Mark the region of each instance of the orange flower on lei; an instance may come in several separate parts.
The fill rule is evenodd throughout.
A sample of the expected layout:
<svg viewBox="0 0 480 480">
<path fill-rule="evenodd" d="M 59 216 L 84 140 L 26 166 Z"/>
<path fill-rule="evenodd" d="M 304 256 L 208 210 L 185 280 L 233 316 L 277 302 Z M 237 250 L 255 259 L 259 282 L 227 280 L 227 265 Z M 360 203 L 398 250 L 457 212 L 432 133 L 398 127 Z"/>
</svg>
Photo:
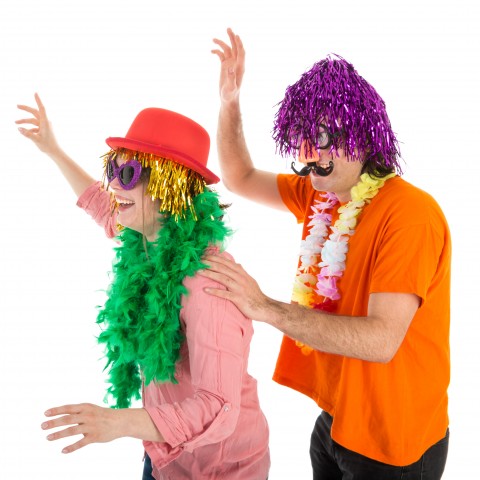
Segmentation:
<svg viewBox="0 0 480 480">
<path fill-rule="evenodd" d="M 336 303 L 341 297 L 337 284 L 346 267 L 349 239 L 354 234 L 358 219 L 363 209 L 376 196 L 387 180 L 396 175 L 393 173 L 382 178 L 371 176 L 365 173 L 361 175 L 360 180 L 351 190 L 351 200 L 346 204 L 338 208 L 339 218 L 332 227 L 331 222 L 332 210 L 338 203 L 338 199 L 333 193 L 327 192 L 322 195 L 323 201 L 316 200 L 312 210 L 309 233 L 301 243 L 300 250 L 300 259 L 292 294 L 292 302 L 311 308 L 332 312 L 336 310 Z M 298 341 L 296 343 L 304 354 L 309 354 L 314 349 Z"/>
</svg>

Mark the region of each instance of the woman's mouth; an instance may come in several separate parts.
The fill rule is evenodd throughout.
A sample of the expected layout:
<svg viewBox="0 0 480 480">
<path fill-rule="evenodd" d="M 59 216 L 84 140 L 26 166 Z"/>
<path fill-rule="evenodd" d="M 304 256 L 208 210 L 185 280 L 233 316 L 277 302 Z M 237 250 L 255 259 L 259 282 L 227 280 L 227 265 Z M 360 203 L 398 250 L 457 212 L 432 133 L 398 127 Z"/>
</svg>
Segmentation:
<svg viewBox="0 0 480 480">
<path fill-rule="evenodd" d="M 131 206 L 135 204 L 136 203 L 132 200 L 125 198 L 117 196 L 116 195 L 115 199 L 118 206 L 118 210 L 121 212 L 126 210 L 130 208 Z"/>
</svg>

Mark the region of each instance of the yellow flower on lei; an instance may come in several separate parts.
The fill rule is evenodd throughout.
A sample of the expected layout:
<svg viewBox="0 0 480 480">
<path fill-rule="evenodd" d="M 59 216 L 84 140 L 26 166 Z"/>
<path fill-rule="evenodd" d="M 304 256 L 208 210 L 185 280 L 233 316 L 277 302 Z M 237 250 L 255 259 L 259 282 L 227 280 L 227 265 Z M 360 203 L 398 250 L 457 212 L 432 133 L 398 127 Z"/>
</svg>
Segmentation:
<svg viewBox="0 0 480 480">
<path fill-rule="evenodd" d="M 338 208 L 339 217 L 333 227 L 324 219 L 332 217 L 328 214 L 339 201 L 334 194 L 328 192 L 324 195 L 325 201 L 316 201 L 312 208 L 313 214 L 311 218 L 309 234 L 302 242 L 300 253 L 300 265 L 295 279 L 292 296 L 292 302 L 312 308 L 321 308 L 321 304 L 315 306 L 318 296 L 330 301 L 337 301 L 340 295 L 336 286 L 337 279 L 342 276 L 345 268 L 345 256 L 348 251 L 348 240 L 354 233 L 358 218 L 364 207 L 375 197 L 386 181 L 397 174 L 393 173 L 381 178 L 364 173 L 360 176 L 360 180 L 351 190 L 351 200 L 345 205 Z M 296 345 L 300 348 L 303 354 L 308 355 L 314 350 L 310 347 L 296 340 Z M 308 248 L 312 245 L 317 245 L 319 251 L 313 252 Z M 327 239 L 328 230 L 330 227 L 331 232 Z M 319 260 L 315 263 L 311 260 Z"/>
</svg>

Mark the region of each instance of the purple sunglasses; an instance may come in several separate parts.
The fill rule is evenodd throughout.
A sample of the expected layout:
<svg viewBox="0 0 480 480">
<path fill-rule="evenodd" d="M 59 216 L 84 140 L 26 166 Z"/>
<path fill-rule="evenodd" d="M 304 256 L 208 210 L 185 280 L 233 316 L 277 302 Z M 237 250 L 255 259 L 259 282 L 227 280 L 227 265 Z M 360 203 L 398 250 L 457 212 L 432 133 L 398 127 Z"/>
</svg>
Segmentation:
<svg viewBox="0 0 480 480">
<path fill-rule="evenodd" d="M 110 184 L 117 177 L 121 186 L 125 190 L 130 190 L 134 188 L 140 178 L 142 170 L 141 164 L 135 160 L 130 160 L 118 167 L 115 158 L 108 160 L 106 164 L 106 176 Z"/>
</svg>

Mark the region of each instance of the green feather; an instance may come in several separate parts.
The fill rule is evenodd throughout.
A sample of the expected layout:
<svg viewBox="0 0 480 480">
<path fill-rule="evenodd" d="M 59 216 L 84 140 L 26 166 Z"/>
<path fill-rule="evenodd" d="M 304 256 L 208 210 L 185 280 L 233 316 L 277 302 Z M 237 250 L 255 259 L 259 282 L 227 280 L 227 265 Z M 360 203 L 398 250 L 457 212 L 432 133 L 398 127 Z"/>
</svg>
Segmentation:
<svg viewBox="0 0 480 480">
<path fill-rule="evenodd" d="M 115 249 L 116 255 L 113 266 L 113 280 L 107 292 L 108 298 L 96 321 L 104 328 L 98 338 L 98 342 L 105 345 L 106 368 L 109 372 L 109 386 L 106 399 L 113 397 L 115 408 L 125 408 L 130 406 L 132 399 L 140 399 L 141 377 L 147 385 L 152 381 L 176 383 L 175 370 L 181 346 L 184 340 L 181 330 L 179 317 L 182 295 L 188 294 L 182 280 L 187 276 L 194 276 L 197 271 L 206 267 L 201 260 L 206 249 L 213 245 L 222 244 L 231 231 L 225 225 L 222 219 L 224 213 L 219 203 L 218 194 L 207 189 L 194 198 L 195 220 L 189 208 L 184 219 L 165 214 L 156 241 L 144 243 L 143 235 L 130 229 L 123 229 L 118 238 L 122 244 Z"/>
</svg>

